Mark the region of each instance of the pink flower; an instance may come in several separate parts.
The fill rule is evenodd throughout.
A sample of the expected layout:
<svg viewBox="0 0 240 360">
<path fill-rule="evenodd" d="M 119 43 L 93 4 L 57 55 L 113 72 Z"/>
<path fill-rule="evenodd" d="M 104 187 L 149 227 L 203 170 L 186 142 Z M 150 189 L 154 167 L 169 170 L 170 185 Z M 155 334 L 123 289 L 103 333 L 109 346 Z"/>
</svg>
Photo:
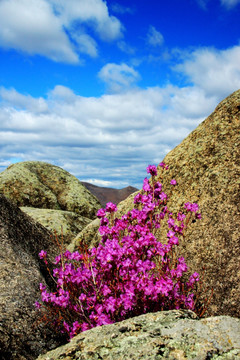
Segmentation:
<svg viewBox="0 0 240 360">
<path fill-rule="evenodd" d="M 99 209 L 97 212 L 97 216 L 98 218 L 102 218 L 105 217 L 105 213 L 106 214 L 104 209 Z"/>
<path fill-rule="evenodd" d="M 168 196 L 162 190 L 162 184 L 154 181 L 154 176 L 158 173 L 155 165 L 149 165 L 147 170 L 153 177 L 150 181 L 145 177 L 142 192 L 137 195 L 134 200 L 135 207 L 120 218 L 109 216 L 110 222 L 105 213 L 114 213 L 117 209 L 116 205 L 110 202 L 106 204 L 106 209 L 99 210 L 97 216 L 102 220 L 99 229 L 101 240 L 97 247 L 83 250 L 83 253 L 66 251 L 63 257 L 59 254 L 55 259 L 55 264 L 61 263 L 58 268 L 53 269 L 53 275 L 56 280 L 56 287 L 53 292 L 47 293 L 45 285 L 40 284 L 41 298 L 44 308 L 56 319 L 57 331 L 65 332 L 71 338 L 76 334 L 94 327 L 123 320 L 130 317 L 151 311 L 185 308 L 194 309 L 194 283 L 200 279 L 198 273 L 193 273 L 187 282 L 183 276 L 188 269 L 183 257 L 179 257 L 177 262 L 172 250 L 179 242 L 178 235 L 182 235 L 183 229 L 188 225 L 184 223 L 185 215 L 179 211 L 177 219 L 167 206 Z M 198 211 L 198 205 L 194 203 L 185 203 L 185 209 L 194 213 L 197 219 L 200 215 Z M 168 224 L 167 239 L 163 245 L 158 237 L 157 227 L 164 231 Z M 46 263 L 47 253 L 42 250 L 38 256 Z M 168 166 L 161 162 L 160 167 L 166 170 Z M 42 305 L 36 302 L 35 306 L 39 309 Z M 176 180 L 172 179 L 171 184 L 175 185 Z"/>
<path fill-rule="evenodd" d="M 149 165 L 147 168 L 147 173 L 149 173 L 153 176 L 156 176 L 157 174 L 157 167 L 154 165 Z"/>
<path fill-rule="evenodd" d="M 41 308 L 41 304 L 37 301 L 35 302 L 35 306 L 38 310 L 39 309 Z"/>
<path fill-rule="evenodd" d="M 40 259 L 43 259 L 47 257 L 47 252 L 43 250 L 40 250 L 42 251 L 38 254 Z"/>
<path fill-rule="evenodd" d="M 175 179 L 172 179 L 170 182 L 170 184 L 175 186 L 176 184 L 177 186 L 177 183 Z"/>
<path fill-rule="evenodd" d="M 113 213 L 111 212 L 116 212 L 117 210 L 117 206 L 113 203 L 109 202 L 107 203 L 105 208 L 106 212 Z"/>
</svg>

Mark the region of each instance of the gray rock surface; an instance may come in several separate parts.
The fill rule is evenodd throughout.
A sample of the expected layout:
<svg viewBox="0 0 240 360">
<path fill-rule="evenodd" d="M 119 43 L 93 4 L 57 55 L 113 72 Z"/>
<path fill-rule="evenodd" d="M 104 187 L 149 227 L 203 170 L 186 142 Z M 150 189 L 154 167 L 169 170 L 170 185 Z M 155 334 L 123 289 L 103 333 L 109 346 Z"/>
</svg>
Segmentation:
<svg viewBox="0 0 240 360">
<path fill-rule="evenodd" d="M 176 214 L 187 201 L 198 203 L 202 214 L 202 220 L 190 224 L 184 238 L 180 242 L 178 253 L 185 258 L 192 272 L 198 271 L 209 289 L 213 288 L 213 297 L 208 308 L 208 314 L 212 316 L 217 315 L 228 315 L 240 318 L 240 272 L 239 267 L 240 259 L 240 152 L 240 89 L 222 101 L 211 115 L 204 121 L 184 140 L 162 160 L 169 165 L 169 169 L 160 180 L 166 193 L 171 194 L 168 207 Z M 133 208 L 133 198 L 135 194 L 131 196 L 119 204 L 117 216 L 120 216 Z M 85 234 L 85 242 L 91 245 L 91 238 L 99 239 L 90 232 Z M 165 230 L 159 234 L 159 241 L 166 242 Z M 173 177 L 179 185 L 173 188 L 170 184 Z"/>
<path fill-rule="evenodd" d="M 72 240 L 68 246 L 68 250 L 72 252 L 73 252 L 79 249 L 78 248 L 80 244 L 85 245 L 89 247 L 94 247 L 98 245 L 101 239 L 101 235 L 100 237 L 98 230 L 100 225 L 100 220 L 97 218 L 89 223 L 86 227 L 84 227 L 82 231 L 78 233 L 76 237 Z M 122 201 L 117 205 L 118 211 L 117 216 L 120 216 L 127 212 L 132 206 L 133 208 L 133 202 L 134 198 L 138 192 L 139 191 L 132 193 L 128 198 Z"/>
<path fill-rule="evenodd" d="M 41 353 L 47 350 L 55 347 L 61 343 L 57 336 L 45 326 L 38 322 L 38 313 L 35 309 L 34 303 L 40 298 L 39 286 L 39 282 L 51 284 L 47 271 L 45 267 L 38 257 L 38 253 L 44 248 L 48 251 L 51 258 L 55 255 L 53 249 L 49 241 L 50 233 L 47 229 L 40 225 L 35 223 L 32 219 L 21 211 L 16 205 L 12 203 L 2 195 L 0 195 L 0 358 L 3 360 L 19 360 L 34 359 Z"/>
<path fill-rule="evenodd" d="M 48 209 L 41 209 L 29 207 L 21 207 L 20 209 L 45 227 L 50 231 L 57 235 L 58 239 L 61 240 L 63 236 L 64 245 L 67 246 L 75 237 L 78 233 L 84 229 L 86 225 L 88 225 L 91 221 L 91 219 L 79 215 L 73 212 L 60 210 Z"/>
<path fill-rule="evenodd" d="M 19 206 L 70 211 L 89 218 L 94 219 L 96 215 L 96 211 L 101 207 L 99 202 L 96 197 L 89 192 L 81 183 L 77 178 L 61 168 L 41 161 L 27 161 L 11 165 L 0 174 L 0 192 Z"/>
<path fill-rule="evenodd" d="M 111 360 L 138 360 L 142 359 L 149 360 L 158 360 L 162 359 L 177 360 L 184 360 L 189 359 L 204 360 L 208 359 L 229 360 L 240 359 L 240 319 L 223 316 L 209 318 L 197 320 L 195 314 L 190 311 L 166 311 L 147 314 L 117 323 L 95 328 L 82 333 L 73 338 L 69 344 L 65 345 L 38 357 L 38 360 L 94 360 L 98 359 Z"/>
<path fill-rule="evenodd" d="M 213 288 L 213 297 L 209 307 L 209 315 L 228 315 L 240 318 L 240 234 L 240 126 L 240 89 L 222 101 L 211 115 L 196 128 L 185 140 L 168 154 L 163 161 L 169 165 L 169 169 L 162 181 L 164 188 L 170 191 L 170 180 L 174 177 L 179 185 L 173 188 L 169 205 L 176 213 L 186 201 L 198 202 L 202 215 L 202 220 L 191 224 L 183 241 L 180 242 L 179 251 L 185 258 L 192 270 L 200 272 L 209 288 Z"/>
</svg>

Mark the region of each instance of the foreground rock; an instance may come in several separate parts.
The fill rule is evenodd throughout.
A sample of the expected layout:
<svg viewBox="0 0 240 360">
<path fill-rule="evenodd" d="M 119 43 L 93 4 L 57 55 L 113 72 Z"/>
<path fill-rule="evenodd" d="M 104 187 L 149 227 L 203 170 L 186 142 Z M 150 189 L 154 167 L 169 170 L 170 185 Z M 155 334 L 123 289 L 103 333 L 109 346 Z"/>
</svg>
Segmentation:
<svg viewBox="0 0 240 360">
<path fill-rule="evenodd" d="M 0 192 L 19 206 L 70 211 L 80 215 L 91 219 L 95 218 L 97 209 L 101 207 L 97 198 L 86 189 L 77 178 L 61 168 L 44 162 L 36 161 L 27 161 L 14 164 L 10 166 L 0 174 Z"/>
<path fill-rule="evenodd" d="M 208 288 L 214 290 L 212 299 L 208 309 L 208 315 L 227 315 L 240 317 L 240 273 L 239 269 L 240 255 L 240 166 L 240 89 L 220 103 L 212 114 L 195 129 L 186 139 L 166 156 L 163 161 L 169 165 L 169 169 L 160 181 L 168 194 L 172 192 L 168 207 L 176 213 L 183 208 L 184 203 L 188 201 L 199 203 L 202 216 L 202 220 L 191 224 L 179 246 L 179 254 L 185 257 L 191 271 L 197 271 L 204 275 L 204 281 Z M 95 221 L 76 238 L 75 245 L 84 240 L 87 244 L 96 245 L 99 240 L 99 236 L 93 234 L 94 227 L 97 232 Z M 133 208 L 134 194 L 118 205 L 119 210 L 117 216 L 120 216 Z M 179 185 L 174 188 L 169 184 L 174 177 Z M 164 243 L 166 231 L 158 238 Z"/>
<path fill-rule="evenodd" d="M 202 220 L 191 224 L 183 242 L 182 240 L 179 247 L 179 253 L 183 255 L 193 271 L 204 273 L 203 266 L 205 270 L 205 283 L 214 290 L 213 297 L 209 307 L 209 315 L 227 315 L 240 317 L 240 273 L 239 269 L 240 257 L 240 174 L 240 89 L 220 103 L 212 114 L 202 123 L 179 145 L 168 154 L 163 161 L 169 165 L 169 170 L 162 180 L 164 187 L 170 190 L 170 179 L 175 178 L 178 184 L 173 190 L 169 206 L 177 212 L 186 201 L 198 202 L 202 215 Z"/>
<path fill-rule="evenodd" d="M 0 358 L 3 360 L 30 360 L 36 358 L 39 354 L 60 344 L 61 340 L 38 321 L 38 313 L 35 309 L 34 302 L 40 298 L 39 287 L 39 282 L 51 284 L 45 267 L 38 257 L 38 254 L 42 248 L 47 250 L 51 258 L 55 255 L 53 248 L 50 247 L 50 232 L 39 224 L 37 224 L 28 216 L 2 195 L 0 195 Z"/>
<path fill-rule="evenodd" d="M 38 360 L 59 360 L 63 359 L 72 360 L 92 360 L 96 359 L 113 360 L 117 359 L 126 360 L 141 360 L 139 359 L 152 360 L 163 359 L 178 360 L 195 359 L 199 360 L 214 359 L 229 360 L 240 359 L 240 319 L 223 316 L 197 320 L 195 314 L 189 311 L 163 311 L 165 312 L 151 313 L 130 319 L 114 324 L 95 328 L 78 335 L 68 344 L 51 351 L 44 355 L 38 357 Z"/>
</svg>

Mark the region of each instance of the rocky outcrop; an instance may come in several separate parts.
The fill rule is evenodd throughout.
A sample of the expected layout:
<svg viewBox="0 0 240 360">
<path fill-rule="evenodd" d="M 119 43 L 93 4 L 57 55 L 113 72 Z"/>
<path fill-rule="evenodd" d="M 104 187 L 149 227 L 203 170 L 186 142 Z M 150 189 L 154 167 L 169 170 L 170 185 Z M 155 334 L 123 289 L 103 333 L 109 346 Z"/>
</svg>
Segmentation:
<svg viewBox="0 0 240 360">
<path fill-rule="evenodd" d="M 60 344 L 61 340 L 48 329 L 39 322 L 38 313 L 35 309 L 34 303 L 40 298 L 39 286 L 39 282 L 52 284 L 45 267 L 38 257 L 38 253 L 43 249 L 47 250 L 51 258 L 55 256 L 54 249 L 49 239 L 51 235 L 49 231 L 39 224 L 35 223 L 32 219 L 21 211 L 16 205 L 12 203 L 2 195 L 0 195 L 0 358 L 4 360 L 18 360 L 35 359 L 39 354 Z"/>
<path fill-rule="evenodd" d="M 81 183 L 77 178 L 61 168 L 44 162 L 36 161 L 27 161 L 14 164 L 10 166 L 0 174 L 0 192 L 19 206 L 26 207 L 31 207 L 45 209 L 52 209 L 70 211 L 80 215 L 91 219 L 95 218 L 97 209 L 101 207 L 99 202 L 94 195 L 89 192 Z"/>
<path fill-rule="evenodd" d="M 38 360 L 59 360 L 64 359 L 73 360 L 87 360 L 100 359 L 111 360 L 115 359 L 130 360 L 128 359 L 137 360 L 141 359 L 150 360 L 162 359 L 179 360 L 193 359 L 204 360 L 208 359 L 229 360 L 240 359 L 240 319 L 223 316 L 209 318 L 197 320 L 195 314 L 189 311 L 166 311 L 154 313 L 146 314 L 117 323 L 110 325 L 101 326 L 84 332 L 74 337 L 70 343 L 38 357 Z"/>
<path fill-rule="evenodd" d="M 207 287 L 213 290 L 213 297 L 208 308 L 208 315 L 227 315 L 240 317 L 240 274 L 239 270 L 240 258 L 240 190 L 240 99 L 240 89 L 220 103 L 212 114 L 204 121 L 179 145 L 166 156 L 163 161 L 169 165 L 169 169 L 160 180 L 167 193 L 171 193 L 169 208 L 176 214 L 187 201 L 198 203 L 202 214 L 202 220 L 192 223 L 189 227 L 184 239 L 180 243 L 178 253 L 184 257 L 191 270 L 200 272 Z M 81 232 L 74 244 L 78 244 L 78 239 L 94 246 L 100 238 L 93 234 L 94 223 L 90 223 L 87 227 L 93 231 Z M 117 216 L 121 216 L 133 207 L 133 197 L 137 194 L 133 194 L 128 198 L 119 204 Z M 169 184 L 174 177 L 179 185 L 174 188 Z M 165 237 L 160 237 L 161 242 L 165 241 Z"/>
<path fill-rule="evenodd" d="M 84 187 L 78 179 L 66 171 L 56 166 L 44 162 L 34 161 L 27 161 L 11 165 L 4 171 L 0 175 L 0 192 L 10 199 L 35 220 L 51 231 L 53 235 L 57 234 L 58 238 L 62 238 L 66 247 L 88 223 L 96 217 L 96 212 L 101 206 L 96 197 Z"/>
<path fill-rule="evenodd" d="M 100 219 L 97 218 L 89 223 L 70 243 L 67 247 L 69 251 L 73 252 L 79 249 L 79 246 L 86 246 L 90 248 L 96 246 L 97 246 L 101 239 L 100 235 L 98 231 L 100 224 Z"/>
<path fill-rule="evenodd" d="M 100 224 L 100 220 L 97 218 L 89 223 L 86 227 L 84 227 L 82 231 L 77 234 L 77 235 L 71 242 L 68 246 L 68 250 L 72 252 L 78 250 L 80 244 L 85 245 L 91 248 L 96 246 L 100 243 L 101 237 L 98 231 Z M 134 198 L 138 192 L 137 190 L 136 192 L 132 193 L 128 198 L 120 202 L 117 207 L 118 211 L 117 216 L 121 216 L 121 215 L 126 213 L 129 209 L 133 207 L 133 202 Z"/>
<path fill-rule="evenodd" d="M 169 169 L 162 181 L 164 187 L 170 191 L 170 179 L 175 178 L 179 186 L 174 187 L 169 203 L 169 207 L 177 212 L 186 201 L 195 202 L 199 204 L 202 215 L 202 220 L 191 224 L 184 240 L 180 242 L 179 251 L 186 259 L 187 264 L 194 270 L 204 274 L 204 280 L 208 287 L 213 289 L 213 298 L 209 307 L 209 315 L 228 315 L 240 317 L 240 274 L 239 270 L 240 254 L 240 168 L 240 89 L 220 103 L 212 114 L 193 131 L 185 140 L 168 154 L 163 161 L 169 165 Z"/>
<path fill-rule="evenodd" d="M 65 247 L 75 238 L 76 234 L 80 233 L 91 221 L 89 218 L 81 216 L 73 212 L 67 211 L 48 209 L 40 209 L 29 207 L 21 207 L 21 210 L 26 213 L 49 230 L 49 231 L 54 232 L 54 237 L 56 234 L 59 241 L 63 236 Z"/>
<path fill-rule="evenodd" d="M 137 188 L 130 186 L 120 189 L 118 189 L 103 187 L 96 186 L 92 184 L 86 182 L 82 182 L 82 183 L 91 193 L 97 197 L 103 207 L 105 207 L 107 202 L 112 202 L 116 204 L 124 200 L 130 195 L 138 190 Z"/>
<path fill-rule="evenodd" d="M 164 173 L 164 177 L 159 179 L 167 193 L 171 193 L 169 207 L 175 214 L 182 209 L 185 202 L 198 202 L 202 215 L 202 220 L 192 223 L 189 227 L 184 239 L 180 242 L 178 253 L 185 257 L 187 263 L 192 271 L 199 271 L 208 289 L 213 289 L 213 297 L 208 308 L 208 315 L 227 315 L 240 317 L 240 274 L 239 270 L 240 256 L 240 185 L 240 89 L 222 101 L 211 115 L 204 121 L 180 144 L 169 153 L 162 161 L 169 165 L 169 170 Z M 118 216 L 133 208 L 133 201 L 129 198 L 122 202 Z M 169 182 L 174 178 L 179 186 L 173 188 Z M 164 238 L 160 237 L 161 242 L 165 242 Z"/>
</svg>

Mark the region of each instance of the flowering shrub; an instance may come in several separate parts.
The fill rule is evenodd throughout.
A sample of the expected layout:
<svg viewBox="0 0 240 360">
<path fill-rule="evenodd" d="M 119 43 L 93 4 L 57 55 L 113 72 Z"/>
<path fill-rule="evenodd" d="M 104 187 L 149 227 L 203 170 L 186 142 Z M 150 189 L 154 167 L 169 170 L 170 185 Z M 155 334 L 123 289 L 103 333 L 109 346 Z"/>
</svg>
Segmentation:
<svg viewBox="0 0 240 360">
<path fill-rule="evenodd" d="M 168 195 L 163 192 L 161 183 L 156 178 L 158 171 L 165 171 L 169 168 L 162 162 L 158 168 L 153 165 L 147 166 L 147 172 L 152 176 L 151 180 L 145 178 L 143 184 L 143 190 L 136 195 L 134 199 L 135 208 L 120 218 L 113 216 L 117 209 L 116 205 L 107 202 L 106 208 L 98 210 L 97 215 L 101 220 L 99 230 L 101 237 L 101 241 L 97 247 L 71 253 L 67 251 L 57 256 L 54 264 L 53 275 L 56 285 L 55 291 L 47 292 L 46 287 L 40 283 L 41 299 L 42 303 L 36 302 L 36 306 L 46 311 L 49 319 L 58 331 L 65 332 L 70 338 L 78 333 L 97 326 L 112 323 L 149 312 L 174 309 L 187 309 L 196 310 L 196 284 L 199 280 L 199 275 L 195 272 L 189 277 L 185 276 L 188 269 L 183 257 L 177 255 L 177 247 L 191 216 L 201 218 L 197 204 L 186 203 L 184 212 L 179 212 L 175 218 L 167 207 Z M 157 240 L 156 234 L 162 227 L 165 220 L 168 228 L 164 243 Z M 42 250 L 38 256 L 48 265 L 46 252 Z M 177 186 L 176 179 L 171 179 L 171 186 Z"/>
</svg>

